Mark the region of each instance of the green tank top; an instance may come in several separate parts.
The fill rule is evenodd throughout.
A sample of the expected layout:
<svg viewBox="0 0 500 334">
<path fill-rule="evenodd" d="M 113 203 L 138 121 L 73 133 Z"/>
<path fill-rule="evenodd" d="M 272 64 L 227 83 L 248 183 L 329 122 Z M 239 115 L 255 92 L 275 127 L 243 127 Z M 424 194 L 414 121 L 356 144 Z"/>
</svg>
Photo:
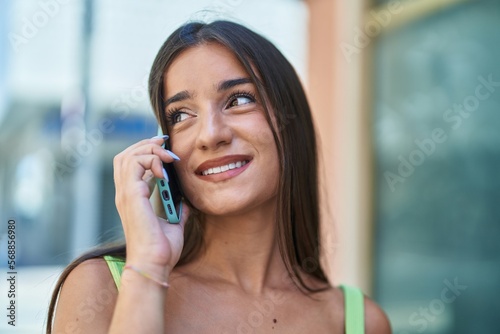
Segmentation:
<svg viewBox="0 0 500 334">
<path fill-rule="evenodd" d="M 345 285 L 340 286 L 344 294 L 345 310 L 345 334 L 364 334 L 364 297 L 360 289 Z M 126 262 L 121 258 L 109 256 L 104 256 L 104 260 L 106 261 L 118 290 L 120 289 L 121 275 Z"/>
</svg>

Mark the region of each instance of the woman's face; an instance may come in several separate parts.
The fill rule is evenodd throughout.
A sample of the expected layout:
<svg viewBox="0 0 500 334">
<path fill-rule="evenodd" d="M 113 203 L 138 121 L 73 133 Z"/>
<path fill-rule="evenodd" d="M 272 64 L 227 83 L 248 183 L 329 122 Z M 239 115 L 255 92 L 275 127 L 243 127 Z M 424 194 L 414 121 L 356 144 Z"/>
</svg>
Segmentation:
<svg viewBox="0 0 500 334">
<path fill-rule="evenodd" d="M 211 43 L 187 49 L 172 62 L 165 75 L 165 90 L 162 95 L 166 97 L 165 110 L 172 150 L 182 159 L 175 164 L 185 194 L 194 206 L 204 213 L 211 215 L 229 215 L 243 213 L 263 205 L 274 203 L 278 181 L 279 166 L 277 149 L 271 129 L 265 118 L 265 113 L 256 89 L 245 69 L 228 49 L 216 43 Z"/>
</svg>

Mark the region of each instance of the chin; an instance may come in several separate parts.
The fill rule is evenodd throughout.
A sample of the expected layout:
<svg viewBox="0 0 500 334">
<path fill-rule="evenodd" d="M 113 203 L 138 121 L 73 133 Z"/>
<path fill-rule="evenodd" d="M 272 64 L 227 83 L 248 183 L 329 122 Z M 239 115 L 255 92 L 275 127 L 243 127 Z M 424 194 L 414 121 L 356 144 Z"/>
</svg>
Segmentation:
<svg viewBox="0 0 500 334">
<path fill-rule="evenodd" d="M 192 205 L 201 212 L 207 215 L 224 217 L 242 215 L 255 211 L 259 211 L 261 209 L 268 210 L 270 205 L 274 207 L 276 203 L 276 192 L 265 194 L 265 192 L 261 192 L 258 194 L 245 194 L 245 197 L 240 193 L 229 196 L 215 196 L 213 195 L 205 197 L 198 196 L 194 198 L 194 201 L 191 201 Z"/>
<path fill-rule="evenodd" d="M 239 203 L 234 201 L 235 200 L 229 201 L 221 201 L 217 200 L 209 202 L 205 201 L 198 201 L 192 202 L 193 206 L 201 212 L 207 215 L 216 216 L 227 216 L 236 215 L 247 211 L 249 207 L 248 204 Z"/>
</svg>

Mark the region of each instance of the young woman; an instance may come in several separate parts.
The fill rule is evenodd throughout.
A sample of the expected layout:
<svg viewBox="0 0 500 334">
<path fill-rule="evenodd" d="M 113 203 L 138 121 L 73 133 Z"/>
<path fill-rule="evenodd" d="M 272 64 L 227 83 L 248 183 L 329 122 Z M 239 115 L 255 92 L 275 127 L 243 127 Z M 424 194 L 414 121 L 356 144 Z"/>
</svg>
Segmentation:
<svg viewBox="0 0 500 334">
<path fill-rule="evenodd" d="M 123 225 L 127 245 L 104 248 L 85 255 L 75 261 L 63 272 L 52 301 L 47 330 L 53 333 L 349 333 L 390 333 L 389 321 L 378 306 L 354 289 L 330 287 L 319 261 L 319 217 L 316 139 L 309 106 L 295 71 L 279 51 L 266 39 L 240 25 L 225 21 L 217 21 L 209 24 L 189 23 L 176 30 L 160 49 L 151 70 L 149 88 L 152 106 L 164 133 L 168 133 L 171 152 L 162 147 L 165 138 L 157 137 L 136 143 L 116 156 L 114 160 L 117 208 Z M 162 162 L 174 164 L 185 196 L 181 221 L 178 225 L 167 222 L 154 186 L 156 178 L 164 178 Z"/>
</svg>

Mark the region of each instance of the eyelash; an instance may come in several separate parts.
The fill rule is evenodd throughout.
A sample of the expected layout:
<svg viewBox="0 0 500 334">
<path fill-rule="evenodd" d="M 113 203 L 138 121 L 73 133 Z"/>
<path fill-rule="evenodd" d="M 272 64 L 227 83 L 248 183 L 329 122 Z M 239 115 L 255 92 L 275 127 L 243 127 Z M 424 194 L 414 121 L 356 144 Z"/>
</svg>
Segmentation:
<svg viewBox="0 0 500 334">
<path fill-rule="evenodd" d="M 248 98 L 253 102 L 257 101 L 254 93 L 247 91 L 237 91 L 233 93 L 227 98 L 226 106 L 230 105 L 230 101 L 234 100 L 235 98 L 244 97 Z M 167 123 L 168 125 L 172 125 L 176 124 L 175 119 L 182 111 L 183 108 L 171 108 L 173 109 L 168 109 L 165 114 Z"/>
<path fill-rule="evenodd" d="M 182 108 L 171 108 L 173 109 L 168 109 L 165 114 L 167 125 L 171 126 L 175 124 L 176 124 L 175 119 L 178 115 L 181 112 Z"/>
<path fill-rule="evenodd" d="M 256 100 L 256 98 L 254 94 L 248 91 L 236 91 L 228 97 L 226 104 L 226 105 L 230 104 L 228 102 L 236 98 L 240 97 L 244 97 L 248 98 L 253 102 L 257 101 Z"/>
</svg>

